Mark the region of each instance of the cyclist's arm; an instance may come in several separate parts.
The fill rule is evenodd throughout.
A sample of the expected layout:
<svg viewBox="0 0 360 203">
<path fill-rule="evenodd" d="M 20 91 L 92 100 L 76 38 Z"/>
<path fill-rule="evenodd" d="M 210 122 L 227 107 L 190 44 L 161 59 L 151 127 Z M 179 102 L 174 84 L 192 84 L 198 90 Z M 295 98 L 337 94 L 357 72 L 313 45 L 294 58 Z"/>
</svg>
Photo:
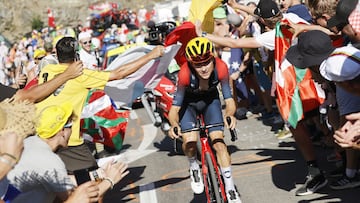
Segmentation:
<svg viewBox="0 0 360 203">
<path fill-rule="evenodd" d="M 181 107 L 179 106 L 172 105 L 169 111 L 169 121 L 171 126 L 175 127 L 179 126 L 179 112 Z"/>
<path fill-rule="evenodd" d="M 179 116 L 179 112 L 184 99 L 185 93 L 185 87 L 183 77 L 184 79 L 183 74 L 180 69 L 178 84 L 177 85 L 177 86 L 175 95 L 173 101 L 172 105 L 169 112 L 169 122 L 171 126 L 171 128 L 169 131 L 169 135 L 171 138 L 175 138 L 179 136 L 180 134 L 180 128 L 179 123 L 180 121 Z M 174 131 L 173 132 L 174 127 L 177 127 L 178 129 L 178 135 L 176 135 Z"/>
</svg>

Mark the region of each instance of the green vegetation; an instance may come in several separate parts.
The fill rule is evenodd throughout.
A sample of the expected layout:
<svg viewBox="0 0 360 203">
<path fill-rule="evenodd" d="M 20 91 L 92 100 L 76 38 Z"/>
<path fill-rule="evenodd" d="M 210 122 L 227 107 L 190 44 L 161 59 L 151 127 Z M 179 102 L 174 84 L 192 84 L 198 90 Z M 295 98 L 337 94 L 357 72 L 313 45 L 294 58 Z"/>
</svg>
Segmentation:
<svg viewBox="0 0 360 203">
<path fill-rule="evenodd" d="M 41 30 L 43 28 L 44 24 L 44 22 L 42 21 L 40 16 L 38 15 L 34 17 L 33 18 L 31 23 L 32 29 L 33 30 Z"/>
</svg>

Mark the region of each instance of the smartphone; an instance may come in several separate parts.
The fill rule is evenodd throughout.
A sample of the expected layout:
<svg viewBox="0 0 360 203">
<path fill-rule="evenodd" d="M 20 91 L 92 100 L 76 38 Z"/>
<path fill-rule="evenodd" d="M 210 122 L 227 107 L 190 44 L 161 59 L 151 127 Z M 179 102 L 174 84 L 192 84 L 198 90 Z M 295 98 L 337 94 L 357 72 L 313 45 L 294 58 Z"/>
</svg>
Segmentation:
<svg viewBox="0 0 360 203">
<path fill-rule="evenodd" d="M 75 178 L 78 185 L 80 185 L 91 180 L 89 173 L 89 169 L 81 169 L 79 170 L 75 170 L 74 173 Z"/>
<path fill-rule="evenodd" d="M 79 53 L 77 51 L 75 54 L 75 61 L 79 61 L 80 59 Z"/>
</svg>

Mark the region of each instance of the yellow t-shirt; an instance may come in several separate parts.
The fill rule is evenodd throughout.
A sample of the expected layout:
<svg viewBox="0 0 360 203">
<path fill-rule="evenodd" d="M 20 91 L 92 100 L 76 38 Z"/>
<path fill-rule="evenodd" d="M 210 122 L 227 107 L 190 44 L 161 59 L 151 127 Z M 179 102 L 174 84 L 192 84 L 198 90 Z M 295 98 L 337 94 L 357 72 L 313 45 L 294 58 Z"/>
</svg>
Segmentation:
<svg viewBox="0 0 360 203">
<path fill-rule="evenodd" d="M 108 81 L 110 76 L 110 72 L 104 71 L 97 71 L 86 69 L 84 69 L 83 74 L 76 78 L 69 80 L 57 89 L 57 90 L 44 100 L 36 104 L 37 110 L 39 112 L 43 109 L 48 106 L 64 103 L 66 101 L 70 102 L 73 104 L 75 119 L 73 122 L 72 131 L 68 145 L 69 146 L 76 146 L 80 145 L 84 142 L 82 137 L 80 135 L 80 119 L 81 113 L 87 97 L 89 89 L 95 88 L 99 89 L 103 89 Z M 49 64 L 42 69 L 39 76 L 39 84 L 43 83 L 52 79 L 57 75 L 65 71 L 68 66 L 67 64 Z"/>
</svg>

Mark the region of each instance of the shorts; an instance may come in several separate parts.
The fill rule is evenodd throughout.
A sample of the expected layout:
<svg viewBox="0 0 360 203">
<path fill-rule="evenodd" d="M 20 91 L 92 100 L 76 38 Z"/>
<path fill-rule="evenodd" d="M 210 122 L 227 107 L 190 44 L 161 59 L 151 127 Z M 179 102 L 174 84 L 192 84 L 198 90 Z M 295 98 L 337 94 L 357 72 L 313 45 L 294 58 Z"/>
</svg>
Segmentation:
<svg viewBox="0 0 360 203">
<path fill-rule="evenodd" d="M 90 150 L 88 146 L 84 143 L 84 144 L 77 146 L 68 146 L 67 148 L 63 148 L 58 150 L 57 153 L 65 164 L 68 174 L 74 174 L 72 173 L 76 170 L 91 168 L 98 168 L 98 167 L 97 163 Z"/>
<path fill-rule="evenodd" d="M 197 97 L 189 97 L 185 94 L 185 99 L 179 113 L 180 120 L 180 124 L 182 131 L 189 130 L 197 126 L 197 116 L 202 113 L 205 125 L 215 124 L 224 122 L 222 112 L 221 103 L 217 93 L 217 98 L 215 94 L 198 95 Z M 215 131 L 224 131 L 224 125 L 220 126 L 209 128 L 209 133 Z M 187 99 L 192 98 L 194 99 Z"/>
</svg>

